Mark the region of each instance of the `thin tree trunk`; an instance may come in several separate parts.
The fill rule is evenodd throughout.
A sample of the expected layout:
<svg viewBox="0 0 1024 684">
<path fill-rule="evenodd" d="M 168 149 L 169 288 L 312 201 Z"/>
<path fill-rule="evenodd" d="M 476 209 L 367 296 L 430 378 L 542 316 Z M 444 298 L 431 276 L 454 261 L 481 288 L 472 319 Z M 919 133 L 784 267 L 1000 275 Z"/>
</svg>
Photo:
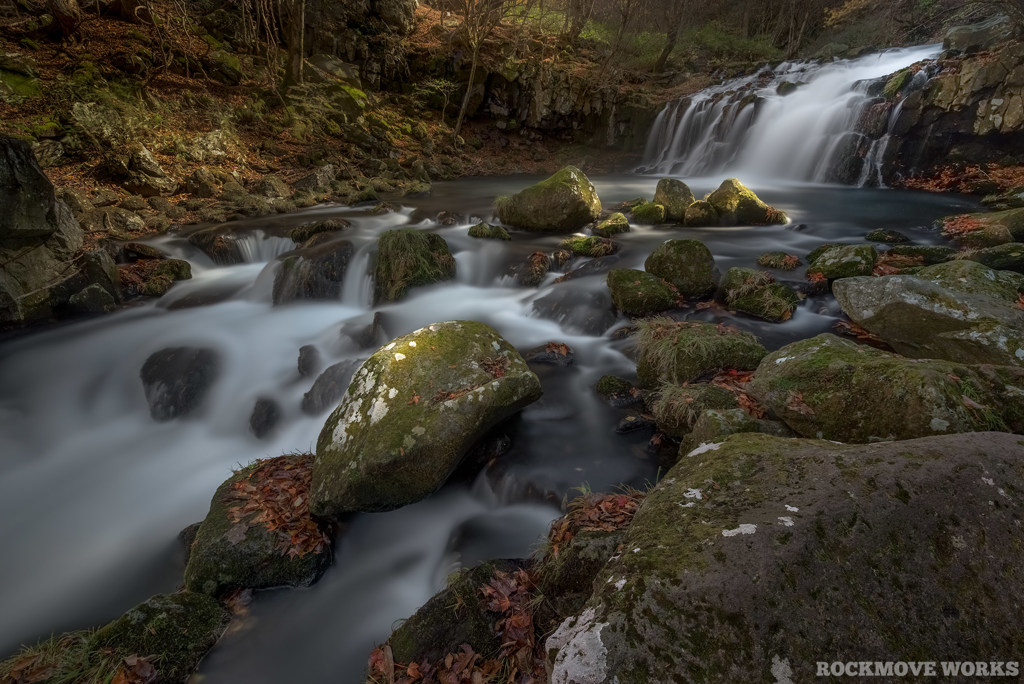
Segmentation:
<svg viewBox="0 0 1024 684">
<path fill-rule="evenodd" d="M 471 60 L 471 69 L 469 79 L 454 130 L 454 135 L 459 136 L 463 122 L 468 109 L 469 102 L 474 88 L 475 73 L 477 69 L 479 52 L 479 45 L 474 45 Z"/>
</svg>

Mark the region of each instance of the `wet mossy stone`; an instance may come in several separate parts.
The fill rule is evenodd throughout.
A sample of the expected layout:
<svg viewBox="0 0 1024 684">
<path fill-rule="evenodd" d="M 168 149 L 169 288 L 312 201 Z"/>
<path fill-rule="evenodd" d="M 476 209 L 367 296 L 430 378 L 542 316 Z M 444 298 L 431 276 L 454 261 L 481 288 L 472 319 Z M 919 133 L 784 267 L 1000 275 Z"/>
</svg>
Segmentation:
<svg viewBox="0 0 1024 684">
<path fill-rule="evenodd" d="M 657 397 L 648 404 L 659 429 L 670 437 L 681 439 L 692 430 L 697 420 L 706 409 L 730 409 L 738 407 L 736 396 L 731 392 L 719 386 L 707 383 L 698 383 L 682 385 L 667 383 L 658 388 Z"/>
<path fill-rule="evenodd" d="M 665 318 L 656 318 L 640 322 L 633 339 L 636 345 L 638 383 L 644 389 L 655 389 L 665 382 L 680 384 L 701 380 L 724 370 L 753 370 L 768 352 L 752 334 L 710 323 L 686 321 L 680 322 Z"/>
<path fill-rule="evenodd" d="M 349 221 L 341 218 L 332 218 L 308 223 L 295 227 L 289 231 L 288 235 L 296 244 L 302 244 L 306 242 L 315 235 L 326 233 L 342 231 L 351 225 Z"/>
<path fill-rule="evenodd" d="M 139 372 L 151 416 L 159 422 L 186 416 L 197 410 L 219 375 L 221 363 L 218 354 L 210 349 L 190 347 L 174 347 L 163 349 L 149 356 Z"/>
<path fill-rule="evenodd" d="M 508 232 L 504 227 L 481 222 L 471 227 L 468 232 L 469 237 L 484 239 L 511 240 L 511 237 Z"/>
<path fill-rule="evenodd" d="M 871 274 L 878 259 L 878 253 L 872 245 L 861 244 L 859 245 L 830 245 L 811 253 L 808 257 L 809 265 L 807 271 L 808 275 L 821 275 L 830 280 L 858 276 L 866 276 Z"/>
<path fill-rule="evenodd" d="M 591 258 L 597 258 L 607 256 L 619 250 L 619 246 L 610 239 L 598 236 L 587 236 L 579 235 L 570 237 L 564 240 L 559 244 L 559 248 L 570 251 L 573 255 Z"/>
<path fill-rule="evenodd" d="M 563 233 L 576 231 L 597 219 L 601 211 L 601 202 L 593 185 L 586 175 L 576 167 L 567 166 L 550 177 L 511 196 L 499 196 L 496 201 L 496 212 L 500 221 L 511 226 L 534 232 L 544 232 Z"/>
<path fill-rule="evenodd" d="M 97 282 L 87 286 L 69 298 L 68 303 L 72 309 L 79 312 L 92 314 L 108 312 L 117 308 L 117 303 L 108 290 Z"/>
<path fill-rule="evenodd" d="M 709 249 L 701 241 L 690 239 L 683 240 L 669 240 L 656 247 L 644 262 L 644 267 L 647 272 L 657 276 L 672 284 L 683 297 L 701 297 L 711 294 L 715 289 L 717 282 L 714 259 Z"/>
<path fill-rule="evenodd" d="M 309 415 L 317 415 L 335 406 L 344 395 L 356 370 L 357 362 L 352 360 L 346 360 L 333 364 L 328 367 L 317 377 L 309 391 L 304 394 L 301 405 L 302 411 Z"/>
<path fill-rule="evenodd" d="M 510 574 L 522 567 L 522 562 L 509 560 L 487 561 L 469 570 L 461 570 L 450 578 L 446 588 L 433 597 L 395 630 L 387 642 L 391 649 L 396 662 L 420 662 L 425 659 L 432 662 L 443 658 L 449 653 L 457 652 L 461 644 L 468 644 L 477 653 L 490 655 L 497 652 L 501 645 L 501 639 L 493 627 L 500 617 L 483 607 L 480 597 L 480 588 L 492 582 L 496 570 Z"/>
<path fill-rule="evenodd" d="M 581 611 L 566 619 L 545 643 L 551 681 L 593 683 L 814 681 L 821 653 L 842 653 L 854 643 L 856 660 L 878 662 L 918 661 L 925 652 L 934 661 L 973 661 L 987 659 L 986 653 L 1012 653 L 1024 639 L 1018 608 L 1024 599 L 1024 549 L 1019 542 L 1020 437 L 995 432 L 867 445 L 847 445 L 746 434 L 732 435 L 721 445 L 681 459 L 648 495 L 627 530 L 623 553 L 611 558 L 594 580 L 592 595 Z M 978 632 L 978 622 L 998 626 Z"/>
<path fill-rule="evenodd" d="M 758 265 L 763 267 L 781 270 L 790 271 L 795 269 L 803 263 L 796 255 L 791 254 L 781 251 L 771 251 L 759 255 L 757 262 Z"/>
<path fill-rule="evenodd" d="M 666 223 L 666 210 L 664 206 L 657 203 L 645 201 L 633 207 L 631 214 L 634 223 L 645 225 L 654 225 Z"/>
<path fill-rule="evenodd" d="M 890 244 L 905 244 L 910 242 L 910 239 L 904 234 L 898 231 L 889 229 L 876 229 L 865 235 L 865 239 L 874 242 L 878 242 Z"/>
<path fill-rule="evenodd" d="M 1006 270 L 1024 274 L 1024 243 L 1014 242 L 979 250 L 964 258 L 975 261 L 995 270 Z"/>
<path fill-rule="evenodd" d="M 676 294 L 668 283 L 653 274 L 633 269 L 613 269 L 607 273 L 606 280 L 615 308 L 628 316 L 644 316 L 674 308 L 676 301 Z"/>
<path fill-rule="evenodd" d="M 684 224 L 689 227 L 705 227 L 718 226 L 720 222 L 718 211 L 707 200 L 697 200 L 690 205 L 687 209 L 684 216 Z"/>
<path fill-rule="evenodd" d="M 525 287 L 537 287 L 544 279 L 551 267 L 551 260 L 545 252 L 537 251 L 528 255 L 524 261 L 509 268 L 506 274 L 515 279 L 518 285 Z"/>
<path fill-rule="evenodd" d="M 234 236 L 220 228 L 215 227 L 196 231 L 188 236 L 188 242 L 199 249 L 213 260 L 217 265 L 231 265 L 243 263 L 244 259 L 235 239 Z"/>
<path fill-rule="evenodd" d="M 599 222 L 591 231 L 596 235 L 607 238 L 620 233 L 629 232 L 629 222 L 625 215 L 620 212 L 614 212 L 605 219 Z"/>
<path fill-rule="evenodd" d="M 717 211 L 721 225 L 729 226 L 742 225 L 770 225 L 787 223 L 788 219 L 785 213 L 767 204 L 758 198 L 756 194 L 735 178 L 726 179 L 715 191 L 705 198 Z"/>
<path fill-rule="evenodd" d="M 837 302 L 851 319 L 888 342 L 898 353 L 915 358 L 937 358 L 966 363 L 986 363 L 1024 366 L 1024 312 L 1018 306 L 1020 295 L 1024 290 L 1024 275 L 1008 271 L 996 271 L 974 261 L 958 260 L 921 268 L 915 275 L 896 275 L 877 278 L 851 278 L 837 281 L 833 287 Z"/>
<path fill-rule="evenodd" d="M 896 245 L 887 250 L 887 254 L 910 257 L 921 257 L 924 261 L 924 265 L 932 265 L 945 262 L 952 259 L 959 253 L 955 248 L 939 245 Z"/>
<path fill-rule="evenodd" d="M 374 270 L 375 304 L 398 301 L 403 298 L 410 288 L 448 280 L 455 277 L 456 263 L 445 240 L 439 235 L 413 229 L 398 229 L 384 232 L 379 238 Z"/>
<path fill-rule="evenodd" d="M 1006 366 L 973 366 L 933 359 L 910 359 L 826 334 L 796 342 L 766 356 L 759 365 L 747 391 L 799 435 L 850 442 L 909 439 L 925 436 L 995 429 L 1018 432 L 1024 429 L 1024 406 L 1018 401 L 1007 401 L 1006 397 L 1024 397 L 1024 369 Z"/>
<path fill-rule="evenodd" d="M 263 509 L 258 509 L 235 521 L 232 512 L 232 508 L 240 508 L 245 502 L 238 498 L 235 485 L 246 482 L 263 462 L 257 462 L 240 470 L 219 487 L 213 497 L 208 514 L 201 523 L 191 548 L 184 575 L 185 589 L 192 591 L 217 596 L 233 589 L 262 589 L 285 586 L 308 586 L 315 582 L 330 564 L 332 556 L 329 544 L 324 544 L 319 551 L 291 554 L 288 540 L 282 538 L 282 531 L 270 529 L 265 521 L 257 521 Z M 305 455 L 290 455 L 276 458 L 294 468 L 309 468 L 309 457 Z M 288 520 L 303 529 L 319 532 L 320 527 L 306 512 L 304 520 Z M 263 482 L 253 482 L 257 492 L 251 496 L 259 496 Z M 295 496 L 308 496 L 308 492 L 299 490 Z"/>
<path fill-rule="evenodd" d="M 327 420 L 317 442 L 310 507 L 317 516 L 334 517 L 350 512 L 390 510 L 418 501 L 443 485 L 473 443 L 487 430 L 541 397 L 541 383 L 517 351 L 490 327 L 475 321 L 438 322 L 396 339 L 378 350 L 358 369 L 340 405 Z"/>
<path fill-rule="evenodd" d="M 682 439 L 677 455 L 681 459 L 700 446 L 724 441 L 729 435 L 741 433 L 756 433 L 767 434 L 779 437 L 794 437 L 795 433 L 780 421 L 756 418 L 742 408 L 732 408 L 728 409 L 708 409 L 703 411 L 694 423 L 690 432 Z"/>
<path fill-rule="evenodd" d="M 604 531 L 600 530 L 581 530 L 576 533 L 569 542 L 555 554 L 548 552 L 534 566 L 538 578 L 537 587 L 540 594 L 553 603 L 553 608 L 558 615 L 572 614 L 581 609 L 593 590 L 593 582 L 610 558 L 618 553 L 626 537 L 625 530 Z"/>
<path fill-rule="evenodd" d="M 634 405 L 641 402 L 640 393 L 629 380 L 612 375 L 604 375 L 598 381 L 595 386 L 596 393 L 613 407 L 620 408 Z"/>
<path fill-rule="evenodd" d="M 153 660 L 157 676 L 156 682 L 178 683 L 185 682 L 196 669 L 200 661 L 219 639 L 230 619 L 230 614 L 215 600 L 207 595 L 185 591 L 174 594 L 156 595 L 132 608 L 117 619 L 98 630 L 94 635 L 90 644 L 93 649 L 109 649 L 126 655 L 159 656 Z"/>
<path fill-rule="evenodd" d="M 982 248 L 995 246 L 1006 243 L 1024 241 L 1024 208 L 1014 208 L 990 213 L 984 212 L 951 217 L 942 220 L 943 226 L 951 219 L 964 219 L 978 223 L 979 227 L 975 230 L 954 235 L 959 243 L 966 246 Z"/>
<path fill-rule="evenodd" d="M 272 301 L 275 306 L 299 299 L 337 299 L 340 295 L 347 270 L 354 252 L 353 244 L 349 241 L 335 238 L 325 233 L 318 233 L 317 244 L 294 251 L 280 258 L 280 266 L 275 274 L 272 293 Z"/>
<path fill-rule="evenodd" d="M 665 217 L 670 221 L 681 223 L 685 217 L 686 210 L 695 200 L 693 193 L 685 183 L 677 179 L 665 177 L 659 180 L 653 200 L 654 204 L 659 204 L 665 207 Z"/>
<path fill-rule="evenodd" d="M 770 273 L 753 269 L 735 267 L 728 270 L 721 281 L 719 290 L 721 299 L 728 307 L 768 321 L 779 322 L 787 320 L 791 317 L 799 301 L 799 296 L 793 288 L 776 281 Z"/>
</svg>

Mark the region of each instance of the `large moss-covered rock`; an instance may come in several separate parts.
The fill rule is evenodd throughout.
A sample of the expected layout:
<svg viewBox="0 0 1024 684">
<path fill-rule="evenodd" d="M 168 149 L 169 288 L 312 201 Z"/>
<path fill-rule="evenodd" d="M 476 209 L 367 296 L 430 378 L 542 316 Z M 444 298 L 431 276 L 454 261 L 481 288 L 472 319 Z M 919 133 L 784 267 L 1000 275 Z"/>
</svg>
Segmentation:
<svg viewBox="0 0 1024 684">
<path fill-rule="evenodd" d="M 1024 288 L 1024 276 L 1010 271 L 996 271 L 974 261 L 957 260 L 923 268 L 914 275 L 897 275 L 878 278 L 851 278 L 838 281 L 833 285 L 836 298 L 845 313 L 857 323 L 886 340 L 895 350 L 907 356 L 940 358 L 969 363 L 990 363 L 1008 365 L 1024 365 L 1024 312 L 1016 305 Z"/>
<path fill-rule="evenodd" d="M 308 512 L 309 485 L 312 455 L 293 454 L 257 462 L 240 470 L 217 489 L 206 517 L 200 525 L 191 548 L 185 572 L 185 588 L 214 596 L 235 588 L 261 589 L 282 586 L 309 586 L 319 577 L 331 561 L 329 538 Z"/>
<path fill-rule="evenodd" d="M 784 224 L 789 220 L 785 213 L 765 203 L 752 191 L 735 178 L 724 180 L 719 187 L 705 199 L 717 212 L 722 225 L 761 225 Z"/>
<path fill-rule="evenodd" d="M 656 247 L 644 262 L 644 267 L 647 272 L 657 276 L 672 284 L 683 297 L 702 297 L 710 294 L 714 291 L 717 281 L 714 259 L 709 249 L 700 241 L 691 239 L 669 240 Z"/>
<path fill-rule="evenodd" d="M 156 595 L 139 604 L 96 632 L 91 644 L 96 649 L 107 649 L 123 655 L 156 656 L 152 661 L 156 671 L 156 682 L 184 683 L 195 670 L 199 662 L 218 640 L 230 618 L 230 614 L 215 600 L 205 595 L 186 591 L 175 594 Z"/>
<path fill-rule="evenodd" d="M 975 261 L 995 270 L 1007 270 L 1024 274 L 1024 243 L 1014 242 L 978 250 L 965 258 Z"/>
<path fill-rule="evenodd" d="M 643 225 L 655 225 L 667 222 L 666 208 L 659 203 L 643 201 L 633 207 L 631 213 L 633 222 Z"/>
<path fill-rule="evenodd" d="M 825 333 L 813 338 L 792 343 L 766 356 L 760 363 L 747 391 L 799 435 L 849 442 L 901 439 L 991 429 L 1022 431 L 1024 423 L 1024 369 L 1004 366 L 973 367 L 942 360 L 912 360 Z"/>
<path fill-rule="evenodd" d="M 614 212 L 605 219 L 599 222 L 592 230 L 593 234 L 603 237 L 611 237 L 614 235 L 625 232 L 629 232 L 630 229 L 628 219 L 620 212 Z"/>
<path fill-rule="evenodd" d="M 410 288 L 455 278 L 456 263 L 445 240 L 439 235 L 413 229 L 399 229 L 385 232 L 379 238 L 374 270 L 375 302 L 379 304 L 396 301 L 404 297 Z"/>
<path fill-rule="evenodd" d="M 572 232 L 597 219 L 601 211 L 601 202 L 591 181 L 577 167 L 567 166 L 547 179 L 527 188 L 514 195 L 498 197 L 496 203 L 497 216 L 502 222 L 515 227 L 536 232 Z"/>
<path fill-rule="evenodd" d="M 684 216 L 684 224 L 689 227 L 707 227 L 719 225 L 720 221 L 718 211 L 707 200 L 697 200 L 690 205 L 686 210 Z"/>
<path fill-rule="evenodd" d="M 540 382 L 516 350 L 487 325 L 472 321 L 450 321 L 433 324 L 398 338 L 378 350 L 358 369 L 340 405 L 329 417 L 318 437 L 311 496 L 311 511 L 318 516 L 334 516 L 353 511 L 389 510 L 420 500 L 442 485 L 474 442 L 489 428 L 536 400 L 541 394 Z"/>
<path fill-rule="evenodd" d="M 1018 613 L 1024 598 L 1024 549 L 1019 542 L 1020 494 L 1024 489 L 1020 467 L 1021 437 L 1006 434 L 985 433 L 860 446 L 735 434 L 718 447 L 682 459 L 649 494 L 628 529 L 623 552 L 612 558 L 596 578 L 592 597 L 580 612 L 565 620 L 545 644 L 552 683 L 641 684 L 653 682 L 813 682 L 818 661 L 989 661 L 991 653 L 1013 652 L 1024 636 Z"/>
<path fill-rule="evenodd" d="M 776 281 L 769 272 L 746 268 L 735 267 L 728 270 L 721 282 L 719 290 L 722 301 L 730 308 L 770 321 L 781 322 L 791 318 L 800 298 L 791 287 Z"/>
<path fill-rule="evenodd" d="M 878 258 L 877 250 L 871 245 L 867 244 L 858 245 L 829 245 L 814 251 L 808 257 L 809 265 L 807 271 L 808 275 L 820 275 L 830 280 L 858 276 L 866 276 L 871 274 Z"/>
<path fill-rule="evenodd" d="M 730 409 L 738 407 L 736 396 L 731 392 L 714 384 L 704 383 L 677 385 L 666 382 L 658 391 L 657 398 L 650 402 L 651 411 L 660 430 L 671 437 L 681 438 L 691 431 L 702 413 L 710 409 Z"/>
<path fill-rule="evenodd" d="M 611 239 L 598 236 L 591 236 L 577 235 L 566 239 L 561 242 L 558 247 L 562 250 L 567 250 L 577 256 L 593 258 L 598 258 L 609 255 L 618 251 L 619 247 Z"/>
<path fill-rule="evenodd" d="M 354 249 L 351 241 L 331 238 L 322 239 L 315 244 L 280 257 L 280 266 L 275 275 L 272 296 L 274 305 L 282 304 L 297 299 L 337 299 L 341 293 L 343 283 Z"/>
<path fill-rule="evenodd" d="M 942 224 L 944 233 L 965 245 L 979 248 L 990 247 L 1012 242 L 1024 241 L 1024 208 L 1014 208 L 990 213 L 986 212 L 954 216 L 943 220 Z"/>
<path fill-rule="evenodd" d="M 677 179 L 665 177 L 659 180 L 656 189 L 653 202 L 662 205 L 665 209 L 665 218 L 671 221 L 683 222 L 687 208 L 695 201 L 693 193 L 685 183 Z"/>
<path fill-rule="evenodd" d="M 724 370 L 754 370 L 768 351 L 749 333 L 708 323 L 686 321 L 680 322 L 665 318 L 655 318 L 639 322 L 634 338 L 637 354 L 637 374 L 640 387 L 652 389 L 665 382 L 680 384 L 696 381 Z"/>
<path fill-rule="evenodd" d="M 779 421 L 755 417 L 742 408 L 731 408 L 729 409 L 707 409 L 700 413 L 691 430 L 682 440 L 678 452 L 678 457 L 682 458 L 701 445 L 722 442 L 730 435 L 741 433 L 756 433 L 767 434 L 779 437 L 790 437 L 795 435 L 785 424 Z"/>
<path fill-rule="evenodd" d="M 606 280 L 614 306 L 624 314 L 632 316 L 643 316 L 667 310 L 675 306 L 676 294 L 668 283 L 653 274 L 633 269 L 612 269 L 608 274 Z"/>
</svg>

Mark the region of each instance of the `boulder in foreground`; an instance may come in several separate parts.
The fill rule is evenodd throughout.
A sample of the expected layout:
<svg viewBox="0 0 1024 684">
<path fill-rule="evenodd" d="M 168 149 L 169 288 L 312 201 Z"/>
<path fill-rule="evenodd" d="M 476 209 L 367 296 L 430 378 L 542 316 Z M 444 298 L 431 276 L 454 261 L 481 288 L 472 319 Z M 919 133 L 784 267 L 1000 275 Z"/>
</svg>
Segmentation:
<svg viewBox="0 0 1024 684">
<path fill-rule="evenodd" d="M 567 166 L 550 177 L 511 196 L 497 197 L 496 207 L 498 217 L 504 224 L 534 232 L 564 233 L 576 231 L 597 219 L 601 211 L 601 202 L 592 183 L 582 171 L 572 166 Z"/>
</svg>

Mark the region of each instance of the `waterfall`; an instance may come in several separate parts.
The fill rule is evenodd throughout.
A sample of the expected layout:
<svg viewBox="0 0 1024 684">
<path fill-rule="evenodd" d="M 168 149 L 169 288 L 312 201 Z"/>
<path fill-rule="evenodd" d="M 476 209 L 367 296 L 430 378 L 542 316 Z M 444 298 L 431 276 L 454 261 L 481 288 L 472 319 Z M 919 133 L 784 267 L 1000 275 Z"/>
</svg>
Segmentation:
<svg viewBox="0 0 1024 684">
<path fill-rule="evenodd" d="M 828 63 L 786 62 L 725 82 L 668 104 L 656 118 L 646 146 L 641 173 L 684 176 L 731 175 L 802 181 L 882 184 L 881 165 L 894 117 L 892 108 L 880 94 L 882 78 L 918 62 L 936 57 L 942 49 L 937 45 L 896 49 L 851 60 L 838 60 Z M 872 112 L 887 117 L 875 135 L 870 130 Z M 926 76 L 919 73 L 908 85 L 923 88 Z"/>
</svg>

